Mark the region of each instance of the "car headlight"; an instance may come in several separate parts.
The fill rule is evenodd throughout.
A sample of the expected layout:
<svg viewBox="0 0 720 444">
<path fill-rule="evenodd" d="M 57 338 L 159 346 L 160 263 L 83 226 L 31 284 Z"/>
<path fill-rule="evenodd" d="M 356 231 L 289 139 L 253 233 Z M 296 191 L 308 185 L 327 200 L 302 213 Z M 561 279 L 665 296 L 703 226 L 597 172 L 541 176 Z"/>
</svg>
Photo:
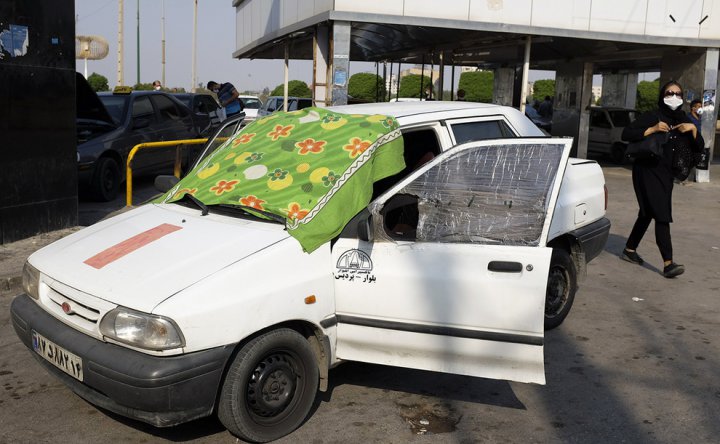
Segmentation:
<svg viewBox="0 0 720 444">
<path fill-rule="evenodd" d="M 38 292 L 40 274 L 38 270 L 26 261 L 23 268 L 22 277 L 22 282 L 23 288 L 28 296 L 36 300 L 40 299 L 39 298 L 39 290 Z"/>
<path fill-rule="evenodd" d="M 102 318 L 99 328 L 102 334 L 119 342 L 140 348 L 151 350 L 165 350 L 179 348 L 185 345 L 184 338 L 179 328 L 171 319 L 139 312 L 122 307 L 118 307 L 110 311 Z"/>
</svg>

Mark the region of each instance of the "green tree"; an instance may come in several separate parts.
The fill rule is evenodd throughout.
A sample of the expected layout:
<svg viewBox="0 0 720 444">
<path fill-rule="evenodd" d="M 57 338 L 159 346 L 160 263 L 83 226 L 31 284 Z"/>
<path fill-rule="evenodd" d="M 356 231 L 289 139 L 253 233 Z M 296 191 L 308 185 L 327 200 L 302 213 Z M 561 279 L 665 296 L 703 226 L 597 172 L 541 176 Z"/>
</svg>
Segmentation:
<svg viewBox="0 0 720 444">
<path fill-rule="evenodd" d="M 89 76 L 88 76 L 87 80 L 91 88 L 96 92 L 105 91 L 109 90 L 108 82 L 107 78 L 94 72 Z"/>
<path fill-rule="evenodd" d="M 552 99 L 555 95 L 555 80 L 549 79 L 544 79 L 535 81 L 533 87 L 533 99 L 540 101 L 543 101 L 546 96 L 548 96 Z"/>
<path fill-rule="evenodd" d="M 431 83 L 430 78 L 427 76 L 416 74 L 410 74 L 401 78 L 399 90 L 399 97 L 414 98 L 421 98 L 421 91 L 424 91 Z M 422 86 L 420 85 L 422 80 Z"/>
<path fill-rule="evenodd" d="M 312 93 L 310 89 L 306 83 L 302 81 L 298 80 L 290 80 L 288 83 L 288 95 L 296 97 L 308 98 L 312 97 Z M 271 92 L 270 96 L 284 96 L 284 84 L 280 84 Z"/>
<path fill-rule="evenodd" d="M 642 81 L 638 83 L 636 99 L 636 109 L 641 112 L 648 111 L 657 108 L 657 101 L 658 99 L 660 86 L 659 79 L 652 81 Z"/>
<path fill-rule="evenodd" d="M 458 89 L 464 89 L 466 94 L 465 97 L 467 101 L 488 102 L 492 102 L 494 75 L 492 71 L 473 71 L 462 73 L 459 80 Z"/>
<path fill-rule="evenodd" d="M 136 91 L 146 91 L 153 90 L 153 86 L 152 83 L 140 83 L 133 85 L 132 89 Z"/>
<path fill-rule="evenodd" d="M 384 80 L 381 77 L 371 73 L 358 73 L 351 76 L 348 82 L 348 94 L 357 101 L 374 102 L 377 100 L 384 101 L 385 93 L 386 93 Z"/>
</svg>

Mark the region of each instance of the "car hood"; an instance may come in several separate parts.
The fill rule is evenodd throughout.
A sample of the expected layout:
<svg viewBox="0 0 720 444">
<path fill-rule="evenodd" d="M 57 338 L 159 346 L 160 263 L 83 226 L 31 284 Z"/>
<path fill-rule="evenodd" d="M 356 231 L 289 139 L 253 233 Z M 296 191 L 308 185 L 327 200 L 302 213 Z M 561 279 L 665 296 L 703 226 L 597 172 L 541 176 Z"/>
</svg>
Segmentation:
<svg viewBox="0 0 720 444">
<path fill-rule="evenodd" d="M 95 91 L 93 91 L 86 79 L 81 74 L 76 72 L 76 117 L 78 120 L 93 121 L 100 121 L 115 126 L 115 124 L 104 105 L 100 100 Z"/>
<path fill-rule="evenodd" d="M 211 214 L 203 217 L 198 210 L 172 204 L 168 205 L 147 205 L 111 218 L 66 237 L 36 252 L 28 261 L 50 279 L 106 301 L 149 313 L 165 299 L 228 266 L 289 237 L 282 225 L 259 222 Z"/>
</svg>

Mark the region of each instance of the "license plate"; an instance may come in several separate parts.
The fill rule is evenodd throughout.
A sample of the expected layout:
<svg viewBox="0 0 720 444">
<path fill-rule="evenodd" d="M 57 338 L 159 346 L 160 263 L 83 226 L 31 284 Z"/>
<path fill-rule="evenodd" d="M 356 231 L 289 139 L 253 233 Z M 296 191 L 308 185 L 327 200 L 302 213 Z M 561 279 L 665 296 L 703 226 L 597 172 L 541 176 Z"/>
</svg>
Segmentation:
<svg viewBox="0 0 720 444">
<path fill-rule="evenodd" d="M 32 330 L 33 349 L 46 360 L 54 365 L 69 375 L 83 382 L 83 375 L 82 362 L 81 358 L 74 354 L 69 352 L 43 336 Z"/>
</svg>

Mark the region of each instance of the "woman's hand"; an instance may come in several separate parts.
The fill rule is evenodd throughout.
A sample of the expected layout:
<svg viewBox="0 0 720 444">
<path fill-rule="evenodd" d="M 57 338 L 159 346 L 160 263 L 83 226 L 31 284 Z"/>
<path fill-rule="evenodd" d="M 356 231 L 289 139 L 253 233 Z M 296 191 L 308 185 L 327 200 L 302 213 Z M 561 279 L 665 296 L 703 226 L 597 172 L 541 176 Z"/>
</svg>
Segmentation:
<svg viewBox="0 0 720 444">
<path fill-rule="evenodd" d="M 694 124 L 690 123 L 683 123 L 674 127 L 673 129 L 677 130 L 682 133 L 685 133 L 691 131 L 694 139 L 695 138 L 697 137 L 697 128 Z"/>
<path fill-rule="evenodd" d="M 654 133 L 661 132 L 667 133 L 671 130 L 670 126 L 666 123 L 662 121 L 660 121 L 655 125 L 651 127 L 650 127 L 644 132 L 644 136 L 647 136 Z"/>
</svg>

